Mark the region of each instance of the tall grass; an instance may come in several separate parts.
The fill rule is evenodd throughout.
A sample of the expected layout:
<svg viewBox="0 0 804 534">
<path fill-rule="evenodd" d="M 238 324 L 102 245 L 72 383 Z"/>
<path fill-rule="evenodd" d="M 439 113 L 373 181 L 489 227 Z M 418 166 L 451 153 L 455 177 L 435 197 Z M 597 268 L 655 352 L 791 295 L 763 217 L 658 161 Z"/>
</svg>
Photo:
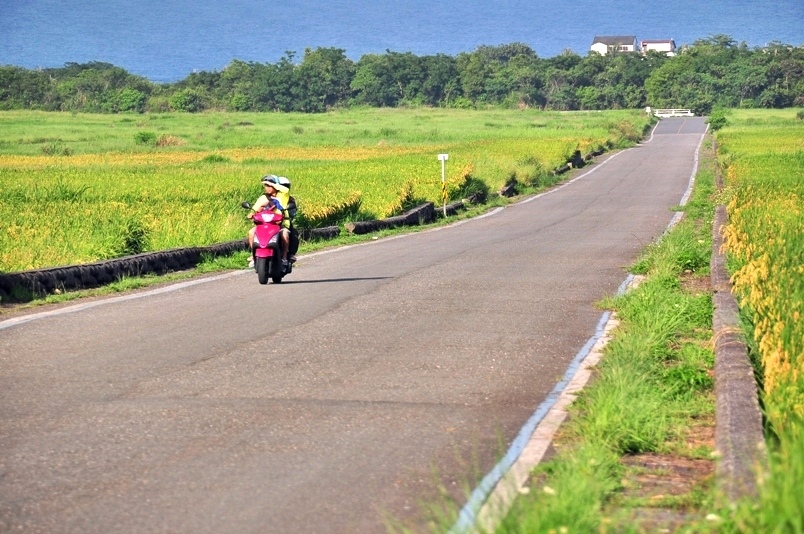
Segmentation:
<svg viewBox="0 0 804 534">
<path fill-rule="evenodd" d="M 88 262 L 137 252 L 207 244 L 241 238 L 246 228 L 239 203 L 261 194 L 258 178 L 267 173 L 290 176 L 300 208 L 300 225 L 317 226 L 350 219 L 382 218 L 399 212 L 413 201 L 441 201 L 441 176 L 436 154 L 448 152 L 447 183 L 450 198 L 456 198 L 470 183 L 479 181 L 496 191 L 513 176 L 534 186 L 551 169 L 563 164 L 576 149 L 588 152 L 599 147 L 631 143 L 630 134 L 643 129 L 650 120 L 637 112 L 583 113 L 545 113 L 525 111 L 413 110 L 355 110 L 318 115 L 226 113 L 124 116 L 28 112 L 0 112 L 0 216 L 6 232 L 0 233 L 0 272 Z M 55 143 L 68 150 L 41 150 Z"/>
<path fill-rule="evenodd" d="M 804 157 L 804 123 L 796 117 L 796 110 L 763 112 L 732 111 L 728 118 L 729 125 L 718 132 L 719 156 L 727 179 L 729 220 L 725 246 L 731 260 L 735 290 L 747 322 L 747 336 L 755 350 L 763 385 L 763 405 L 769 429 L 770 471 L 762 485 L 759 502 L 744 502 L 727 529 L 741 531 L 804 532 L 804 319 Z"/>
</svg>

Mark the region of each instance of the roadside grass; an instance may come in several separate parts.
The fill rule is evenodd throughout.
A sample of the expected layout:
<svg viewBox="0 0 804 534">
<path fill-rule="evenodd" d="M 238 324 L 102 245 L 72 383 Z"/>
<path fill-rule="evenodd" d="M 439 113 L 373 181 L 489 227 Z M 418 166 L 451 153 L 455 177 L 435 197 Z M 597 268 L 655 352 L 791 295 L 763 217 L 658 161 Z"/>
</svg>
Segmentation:
<svg viewBox="0 0 804 534">
<path fill-rule="evenodd" d="M 570 407 L 570 417 L 554 441 L 554 456 L 535 468 L 525 494 L 519 496 L 495 532 L 504 533 L 559 532 L 639 532 L 659 529 L 667 521 L 696 525 L 713 507 L 711 439 L 695 440 L 690 437 L 700 428 L 712 428 L 714 406 L 712 370 L 714 362 L 711 340 L 712 299 L 708 284 L 713 204 L 714 175 L 711 141 L 705 141 L 704 153 L 691 200 L 683 209 L 685 218 L 656 243 L 648 246 L 631 270 L 642 277 L 640 283 L 623 294 L 605 299 L 600 306 L 614 310 L 620 322 L 595 371 L 595 377 Z M 668 494 L 640 493 L 634 479 L 648 470 L 655 479 L 667 474 L 660 470 L 629 466 L 629 460 L 657 454 L 672 466 L 674 461 L 698 462 L 700 473 L 685 491 Z"/>
</svg>

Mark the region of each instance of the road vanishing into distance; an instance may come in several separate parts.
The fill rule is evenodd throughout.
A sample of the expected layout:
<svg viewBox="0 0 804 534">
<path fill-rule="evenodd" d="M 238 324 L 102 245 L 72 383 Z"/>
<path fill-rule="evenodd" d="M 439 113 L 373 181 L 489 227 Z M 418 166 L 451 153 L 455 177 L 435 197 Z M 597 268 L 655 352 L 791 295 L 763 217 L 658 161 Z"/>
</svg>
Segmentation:
<svg viewBox="0 0 804 534">
<path fill-rule="evenodd" d="M 615 293 L 641 250 L 664 233 L 691 181 L 705 125 L 703 118 L 662 119 L 647 142 L 574 172 L 566 186 L 448 226 L 305 255 L 282 284 L 260 286 L 254 273 L 245 269 L 152 290 L 7 315 L 0 319 L 0 532 L 343 533 L 384 533 L 391 524 L 423 532 L 428 518 L 421 504 L 437 502 L 437 484 L 444 484 L 459 509 L 478 480 L 489 472 L 595 331 L 602 313 L 594 303 Z"/>
</svg>

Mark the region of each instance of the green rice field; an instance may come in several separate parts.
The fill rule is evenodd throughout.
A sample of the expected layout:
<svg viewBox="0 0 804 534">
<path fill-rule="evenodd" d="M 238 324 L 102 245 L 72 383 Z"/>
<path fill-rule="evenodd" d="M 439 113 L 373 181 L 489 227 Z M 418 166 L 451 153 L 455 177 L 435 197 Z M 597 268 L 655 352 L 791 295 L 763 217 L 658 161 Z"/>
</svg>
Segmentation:
<svg viewBox="0 0 804 534">
<path fill-rule="evenodd" d="M 496 191 L 513 177 L 529 188 L 543 186 L 551 170 L 565 163 L 574 152 L 628 146 L 640 138 L 652 119 L 639 111 L 548 113 L 531 110 L 360 109 L 319 114 L 227 113 L 126 115 L 95 115 L 22 111 L 0 112 L 0 217 L 5 231 L 0 234 L 0 273 L 85 263 L 137 253 L 216 243 L 241 238 L 247 230 L 240 201 L 255 199 L 261 192 L 258 178 L 268 173 L 290 177 L 300 208 L 299 226 L 310 227 L 387 217 L 421 201 L 442 202 L 440 153 L 447 153 L 446 182 L 450 199 L 459 198 L 474 186 Z"/>
</svg>

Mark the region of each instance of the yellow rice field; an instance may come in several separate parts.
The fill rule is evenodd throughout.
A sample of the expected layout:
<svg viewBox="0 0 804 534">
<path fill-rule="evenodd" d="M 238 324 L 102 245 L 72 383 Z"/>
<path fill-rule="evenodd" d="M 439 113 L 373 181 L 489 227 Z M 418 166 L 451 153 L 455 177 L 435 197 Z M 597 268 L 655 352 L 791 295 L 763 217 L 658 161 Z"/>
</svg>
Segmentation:
<svg viewBox="0 0 804 534">
<path fill-rule="evenodd" d="M 508 112 L 453 114 L 433 111 L 443 122 L 427 126 L 426 135 L 420 135 L 415 124 L 432 119 L 425 110 L 314 117 L 317 129 L 297 125 L 307 117 L 255 114 L 236 118 L 262 135 L 250 134 L 248 141 L 226 138 L 232 128 L 220 128 L 235 118 L 180 116 L 133 122 L 115 117 L 51 115 L 31 113 L 38 137 L 31 137 L 24 112 L 0 113 L 0 176 L 0 272 L 84 263 L 141 252 L 210 244 L 241 238 L 247 228 L 240 203 L 260 195 L 259 177 L 267 173 L 289 176 L 305 222 L 311 226 L 351 219 L 383 218 L 398 213 L 406 200 L 441 201 L 441 170 L 436 154 L 448 153 L 447 188 L 453 198 L 469 178 L 482 181 L 494 192 L 513 176 L 523 181 L 563 164 L 572 152 L 633 142 L 623 138 L 623 131 L 642 131 L 649 120 L 638 112 L 589 115 L 551 115 L 549 123 L 543 114 Z M 184 145 L 144 147 L 133 142 L 134 135 L 156 122 L 164 131 L 198 131 Z M 355 128 L 355 139 L 339 133 L 336 126 Z M 42 153 L 35 153 L 36 143 L 42 143 Z M 98 131 L 96 142 L 88 132 Z M 107 140 L 110 131 L 119 138 Z M 119 149 L 94 149 L 108 145 Z M 327 119 L 336 125 L 326 128 Z M 249 146 L 230 146 L 239 142 Z"/>
</svg>

